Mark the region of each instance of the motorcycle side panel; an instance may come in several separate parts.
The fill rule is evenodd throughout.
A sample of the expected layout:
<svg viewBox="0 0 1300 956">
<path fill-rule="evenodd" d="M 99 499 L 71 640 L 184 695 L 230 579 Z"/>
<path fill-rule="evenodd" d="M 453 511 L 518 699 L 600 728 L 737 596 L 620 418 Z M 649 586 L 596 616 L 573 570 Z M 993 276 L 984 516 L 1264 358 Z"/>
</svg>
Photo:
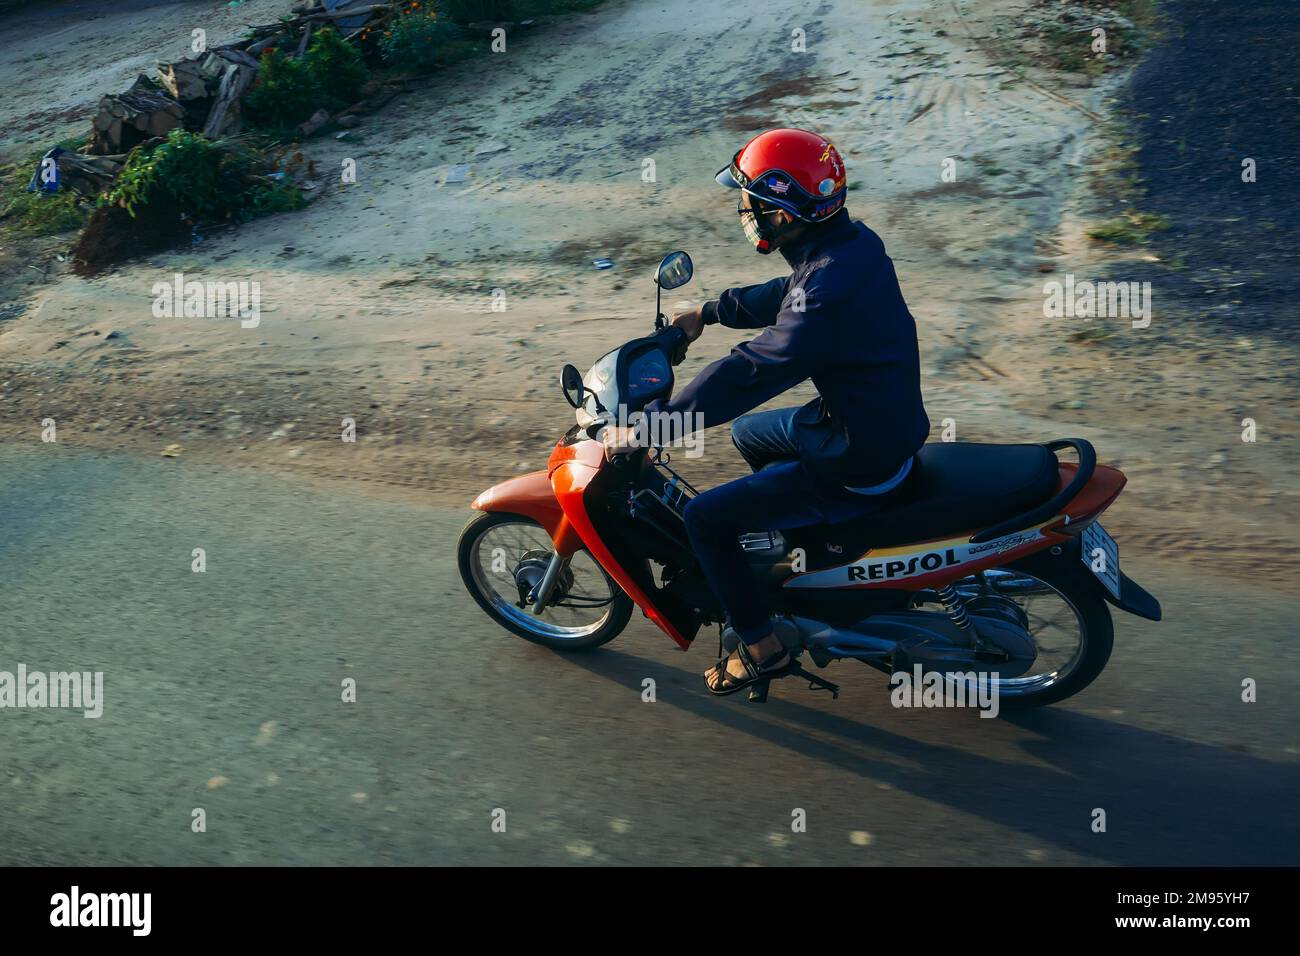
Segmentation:
<svg viewBox="0 0 1300 956">
<path fill-rule="evenodd" d="M 658 605 L 650 593 L 651 587 L 615 556 L 594 524 L 588 506 L 587 496 L 591 490 L 592 483 L 606 465 L 603 446 L 593 441 L 584 441 L 570 446 L 558 445 L 551 457 L 550 486 L 568 522 L 580 537 L 590 553 L 648 617 L 683 649 L 688 649 L 695 634 L 685 634 Z"/>
<path fill-rule="evenodd" d="M 973 529 L 951 538 L 887 548 L 871 549 L 855 561 L 825 569 L 793 575 L 783 582 L 783 589 L 847 590 L 866 589 L 900 589 L 912 591 L 943 586 L 975 572 L 1004 565 L 1058 544 L 1071 543 L 1083 525 L 1104 511 L 1116 498 L 1126 483 L 1124 475 L 1114 468 L 1098 466 L 1091 480 L 1067 506 L 1064 513 L 1041 524 L 975 545 L 969 539 L 979 529 Z M 1061 464 L 1058 491 L 1067 486 L 1078 468 L 1074 463 Z"/>
</svg>

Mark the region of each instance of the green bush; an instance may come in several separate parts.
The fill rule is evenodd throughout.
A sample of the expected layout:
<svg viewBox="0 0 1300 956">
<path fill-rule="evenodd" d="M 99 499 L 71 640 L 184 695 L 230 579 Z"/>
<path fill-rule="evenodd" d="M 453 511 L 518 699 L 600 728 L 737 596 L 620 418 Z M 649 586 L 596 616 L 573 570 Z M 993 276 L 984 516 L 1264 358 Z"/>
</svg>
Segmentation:
<svg viewBox="0 0 1300 956">
<path fill-rule="evenodd" d="M 1088 237 L 1094 241 L 1126 246 L 1147 244 L 1155 232 L 1161 231 L 1169 228 L 1171 224 L 1169 219 L 1162 214 L 1141 212 L 1130 208 L 1120 217 L 1100 223 L 1088 230 Z"/>
<path fill-rule="evenodd" d="M 261 56 L 257 77 L 244 102 L 250 122 L 257 127 L 278 134 L 287 134 L 321 108 L 333 111 L 347 106 L 354 101 L 368 77 L 368 71 L 358 50 L 350 44 L 332 27 L 326 27 L 315 35 L 303 57 L 295 58 L 274 47 Z"/>
<path fill-rule="evenodd" d="M 457 44 L 461 36 L 459 28 L 447 18 L 439 16 L 436 11 L 427 8 L 421 9 L 417 5 L 397 18 L 380 42 L 381 52 L 386 62 L 395 67 L 418 73 L 426 72 L 438 63 L 459 56 L 446 56 L 448 46 Z"/>
<path fill-rule="evenodd" d="M 221 158 L 210 142 L 199 135 L 178 129 L 172 131 L 164 142 L 151 149 L 138 149 L 131 154 L 113 186 L 101 199 L 102 204 L 122 204 L 133 217 L 138 206 L 166 195 L 185 211 L 198 218 L 208 218 L 219 208 L 223 201 L 218 188 Z"/>
<path fill-rule="evenodd" d="M 267 176 L 267 163 L 256 152 L 229 142 L 214 143 L 197 134 L 178 129 L 172 131 L 164 142 L 148 150 L 136 150 L 129 158 L 113 187 L 100 200 L 101 205 L 122 204 L 133 217 L 140 206 L 161 201 L 173 206 L 193 220 L 206 223 L 243 221 L 273 212 L 299 208 L 305 204 L 300 191 Z"/>
<path fill-rule="evenodd" d="M 270 131 L 285 132 L 307 119 L 320 107 L 322 95 L 317 79 L 304 60 L 291 58 L 278 49 L 272 48 L 261 57 L 257 77 L 243 101 L 250 121 L 257 126 Z"/>
<path fill-rule="evenodd" d="M 332 109 L 343 108 L 353 103 L 368 78 L 368 71 L 357 48 L 349 43 L 332 27 L 326 27 L 315 34 L 304 57 L 308 72 L 326 101 L 323 105 Z"/>
</svg>

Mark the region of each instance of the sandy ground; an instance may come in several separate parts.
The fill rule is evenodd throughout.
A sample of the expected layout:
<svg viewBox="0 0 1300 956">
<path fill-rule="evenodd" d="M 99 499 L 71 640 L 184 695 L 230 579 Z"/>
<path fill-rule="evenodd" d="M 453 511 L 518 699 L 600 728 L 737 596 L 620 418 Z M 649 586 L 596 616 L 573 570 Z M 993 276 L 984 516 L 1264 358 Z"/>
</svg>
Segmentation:
<svg viewBox="0 0 1300 956">
<path fill-rule="evenodd" d="M 739 233 L 730 196 L 711 177 L 748 135 L 772 124 L 819 128 L 836 141 L 850 166 L 850 211 L 883 234 L 920 329 L 926 399 L 936 433 L 951 418 L 959 439 L 1026 441 L 1080 434 L 1129 475 L 1131 485 L 1109 521 L 1124 548 L 1144 548 L 1214 573 L 1248 573 L 1269 584 L 1294 583 L 1294 372 L 1293 350 L 1203 331 L 1185 315 L 1157 312 L 1148 330 L 1116 320 L 1043 319 L 1044 279 L 1122 274 L 1126 260 L 1088 245 L 1083 234 L 1096 205 L 1085 175 L 1105 144 L 1101 126 L 1120 77 L 1092 86 L 1011 64 L 998 52 L 1027 7 L 1023 0 L 947 4 L 916 0 L 791 4 L 754 0 L 739 21 L 731 6 L 619 0 L 509 43 L 508 52 L 465 63 L 368 118 L 352 142 L 314 141 L 306 151 L 327 171 L 355 159 L 358 182 L 332 184 L 306 212 L 264 220 L 88 282 L 42 252 L 21 314 L 0 323 L 0 433 L 9 441 L 39 443 L 43 418 L 55 418 L 61 443 L 153 454 L 177 442 L 186 458 L 282 469 L 305 479 L 376 483 L 458 506 L 491 482 L 540 466 L 570 417 L 555 384 L 563 361 L 585 367 L 606 350 L 651 328 L 653 297 L 648 270 L 664 251 L 687 248 L 698 276 L 669 307 L 778 274 L 780 263 L 754 256 Z M 2 80 L 29 74 L 36 54 L 103 64 L 68 79 L 38 117 L 32 92 L 6 99 L 0 121 L 24 115 L 59 135 L 58 110 L 81 108 L 149 63 L 181 52 L 197 17 L 213 34 L 264 19 L 270 0 L 233 11 L 211 4 L 125 4 L 55 38 L 7 23 Z M 188 279 L 260 282 L 264 309 L 256 330 L 225 320 L 153 318 L 151 288 L 179 271 Z M 716 435 L 687 473 L 707 483 L 739 467 L 725 434 Z M 716 329 L 693 347 L 685 375 L 725 352 L 739 336 Z M 442 184 L 449 164 L 472 164 L 466 184 Z M 356 445 L 338 441 L 345 415 L 358 421 Z M 1258 442 L 1241 442 L 1242 418 L 1259 421 Z M 941 181 L 944 158 L 957 159 L 957 182 Z M 805 32 L 808 52 L 791 52 L 790 30 Z M 1115 326 L 1105 340 L 1087 336 L 1102 320 Z M 504 290 L 506 311 L 493 311 L 493 289 Z M 613 270 L 593 270 L 595 257 L 613 257 Z"/>
</svg>

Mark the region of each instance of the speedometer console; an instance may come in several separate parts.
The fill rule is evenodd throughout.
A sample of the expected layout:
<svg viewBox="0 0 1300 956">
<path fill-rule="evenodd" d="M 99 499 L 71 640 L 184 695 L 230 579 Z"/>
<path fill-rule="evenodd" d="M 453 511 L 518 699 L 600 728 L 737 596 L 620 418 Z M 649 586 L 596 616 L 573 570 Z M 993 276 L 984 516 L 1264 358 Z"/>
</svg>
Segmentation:
<svg viewBox="0 0 1300 956">
<path fill-rule="evenodd" d="M 670 330 L 630 342 L 600 358 L 583 376 L 583 384 L 586 391 L 585 400 L 578 414 L 579 422 L 585 425 L 604 415 L 611 415 L 628 414 L 641 411 L 649 402 L 672 395 L 674 380 L 672 365 L 683 336 Z"/>
</svg>

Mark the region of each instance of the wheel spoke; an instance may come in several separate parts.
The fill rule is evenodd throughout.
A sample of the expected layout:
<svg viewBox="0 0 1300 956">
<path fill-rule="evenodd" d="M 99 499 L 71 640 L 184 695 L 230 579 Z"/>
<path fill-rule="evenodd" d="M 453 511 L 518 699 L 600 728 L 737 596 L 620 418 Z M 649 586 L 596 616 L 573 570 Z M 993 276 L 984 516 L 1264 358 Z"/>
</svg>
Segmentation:
<svg viewBox="0 0 1300 956">
<path fill-rule="evenodd" d="M 1027 673 L 1013 678 L 998 678 L 998 694 L 1011 697 L 1037 693 L 1066 679 L 1080 663 L 1084 652 L 1082 615 L 1064 594 L 1045 581 L 1022 572 L 986 576 L 983 584 L 973 576 L 953 585 L 968 599 L 977 596 L 1007 600 L 1024 614 L 1029 634 L 1035 643 L 1036 657 Z"/>
<path fill-rule="evenodd" d="M 552 599 L 563 601 L 566 597 L 605 602 L 588 607 L 549 604 L 540 615 L 518 605 L 520 598 L 514 575 L 521 559 L 529 552 L 544 552 L 549 560 L 552 544 L 542 527 L 520 520 L 490 525 L 484 529 L 472 547 L 472 576 L 480 593 L 502 617 L 535 634 L 555 640 L 577 640 L 595 633 L 610 617 L 617 591 L 597 563 L 584 553 L 579 553 L 567 568 L 573 584 L 562 593 L 557 593 Z M 493 570 L 494 552 L 499 549 L 504 556 L 504 570 Z M 591 593 L 603 583 L 604 593 Z"/>
</svg>

